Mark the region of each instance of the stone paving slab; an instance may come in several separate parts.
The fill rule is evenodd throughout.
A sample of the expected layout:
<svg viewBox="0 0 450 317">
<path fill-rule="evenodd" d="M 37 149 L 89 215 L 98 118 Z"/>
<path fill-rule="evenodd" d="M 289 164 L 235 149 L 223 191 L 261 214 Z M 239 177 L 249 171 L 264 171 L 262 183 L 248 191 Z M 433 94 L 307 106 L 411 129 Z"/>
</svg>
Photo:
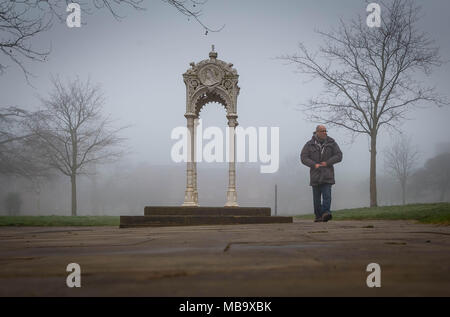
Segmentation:
<svg viewBox="0 0 450 317">
<path fill-rule="evenodd" d="M 114 227 L 0 227 L 0 296 L 367 296 L 450 296 L 450 227 L 446 226 L 417 224 L 411 221 L 331 221 L 327 223 L 314 223 L 308 220 L 295 220 L 292 224 L 262 224 L 133 228 L 121 229 Z M 66 265 L 74 262 L 81 265 L 81 288 L 67 288 L 66 283 Z M 366 284 L 367 275 L 366 268 L 369 263 L 378 263 L 381 267 L 381 288 L 369 288 Z"/>
</svg>

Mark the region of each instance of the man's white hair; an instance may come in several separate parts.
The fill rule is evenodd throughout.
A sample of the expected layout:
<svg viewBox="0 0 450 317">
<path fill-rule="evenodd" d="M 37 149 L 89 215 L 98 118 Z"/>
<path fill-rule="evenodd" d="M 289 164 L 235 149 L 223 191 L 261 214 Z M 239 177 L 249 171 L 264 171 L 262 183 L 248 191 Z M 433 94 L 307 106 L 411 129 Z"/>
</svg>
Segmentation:
<svg viewBox="0 0 450 317">
<path fill-rule="evenodd" d="M 326 127 L 323 125 L 317 125 L 316 128 L 316 133 L 318 131 L 320 127 Z"/>
</svg>

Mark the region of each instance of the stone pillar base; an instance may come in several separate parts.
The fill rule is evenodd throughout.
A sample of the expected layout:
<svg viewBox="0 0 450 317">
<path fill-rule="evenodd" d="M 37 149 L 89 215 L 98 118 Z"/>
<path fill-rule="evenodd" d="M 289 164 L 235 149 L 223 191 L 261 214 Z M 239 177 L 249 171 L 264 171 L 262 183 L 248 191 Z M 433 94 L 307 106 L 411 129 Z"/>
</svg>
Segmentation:
<svg viewBox="0 0 450 317">
<path fill-rule="evenodd" d="M 225 205 L 225 207 L 238 207 L 237 198 L 237 194 L 235 190 L 228 190 L 227 193 L 227 201 Z"/>
<path fill-rule="evenodd" d="M 194 201 L 197 207 L 198 205 L 199 207 L 198 200 L 198 192 L 196 189 L 194 192 Z"/>
<path fill-rule="evenodd" d="M 191 189 L 187 189 L 185 193 L 185 199 L 183 204 L 181 205 L 184 206 L 198 206 L 198 203 L 196 202 L 195 195 L 194 191 Z"/>
</svg>

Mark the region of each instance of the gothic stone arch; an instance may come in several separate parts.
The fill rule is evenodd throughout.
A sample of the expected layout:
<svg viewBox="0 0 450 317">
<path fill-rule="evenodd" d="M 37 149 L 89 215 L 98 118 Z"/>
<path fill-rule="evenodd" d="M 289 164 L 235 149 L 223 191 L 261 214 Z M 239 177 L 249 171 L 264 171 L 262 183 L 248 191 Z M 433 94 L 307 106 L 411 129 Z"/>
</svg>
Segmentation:
<svg viewBox="0 0 450 317">
<path fill-rule="evenodd" d="M 229 149 L 230 153 L 229 172 L 229 181 L 227 193 L 227 200 L 225 206 L 233 207 L 237 207 L 235 156 L 235 129 L 238 124 L 237 119 L 237 98 L 240 89 L 238 85 L 238 75 L 232 64 L 217 59 L 218 54 L 214 50 L 214 45 L 208 59 L 202 61 L 197 64 L 193 63 L 190 64 L 191 68 L 186 71 L 183 75 L 184 82 L 186 86 L 186 111 L 185 116 L 187 120 L 187 127 L 190 133 L 190 142 L 188 142 L 187 182 L 183 206 L 198 206 L 197 177 L 197 171 L 195 158 L 196 148 L 195 123 L 199 116 L 202 107 L 211 102 L 217 102 L 223 105 L 226 110 L 230 135 Z"/>
</svg>

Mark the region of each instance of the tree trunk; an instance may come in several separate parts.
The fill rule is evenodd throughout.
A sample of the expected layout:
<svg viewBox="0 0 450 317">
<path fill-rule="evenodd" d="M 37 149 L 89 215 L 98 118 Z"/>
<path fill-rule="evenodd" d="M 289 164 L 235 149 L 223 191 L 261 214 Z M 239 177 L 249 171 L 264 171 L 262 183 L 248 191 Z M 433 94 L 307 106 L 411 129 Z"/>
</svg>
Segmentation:
<svg viewBox="0 0 450 317">
<path fill-rule="evenodd" d="M 72 190 L 71 201 L 71 214 L 72 216 L 76 216 L 77 214 L 77 202 L 76 183 L 76 175 L 74 172 L 71 176 L 71 186 Z"/>
<path fill-rule="evenodd" d="M 71 202 L 72 200 L 71 207 L 72 205 L 71 212 L 72 216 L 76 216 L 77 214 L 77 197 L 76 186 L 77 164 L 77 157 L 78 151 L 77 136 L 76 131 L 71 131 L 72 147 L 72 158 L 71 175 L 72 195 Z"/>
<path fill-rule="evenodd" d="M 404 181 L 401 182 L 402 192 L 402 204 L 405 205 L 406 203 L 406 182 Z"/>
<path fill-rule="evenodd" d="M 370 137 L 371 141 L 370 156 L 370 207 L 377 207 L 377 197 L 376 176 L 376 139 L 377 135 L 376 132 L 373 132 Z"/>
</svg>

